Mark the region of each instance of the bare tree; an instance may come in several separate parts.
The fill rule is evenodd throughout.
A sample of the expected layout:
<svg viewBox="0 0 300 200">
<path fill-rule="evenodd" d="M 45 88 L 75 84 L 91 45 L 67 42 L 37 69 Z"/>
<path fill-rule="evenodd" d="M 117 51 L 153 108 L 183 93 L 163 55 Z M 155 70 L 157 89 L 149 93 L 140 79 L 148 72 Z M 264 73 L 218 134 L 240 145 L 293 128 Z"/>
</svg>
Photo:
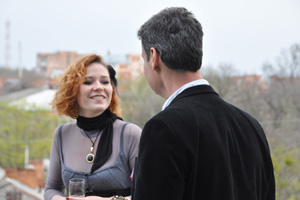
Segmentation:
<svg viewBox="0 0 300 200">
<path fill-rule="evenodd" d="M 267 91 L 264 96 L 264 100 L 267 106 L 267 110 L 268 120 L 263 124 L 265 128 L 271 132 L 273 136 L 277 138 L 277 141 L 283 142 L 289 146 L 300 146 L 300 140 L 299 134 L 300 124 L 300 56 L 300 48 L 299 44 L 293 44 L 289 49 L 281 51 L 280 55 L 276 59 L 275 64 L 270 63 L 264 63 L 263 68 L 264 73 L 268 75 L 269 78 Z"/>
<path fill-rule="evenodd" d="M 132 122 L 142 127 L 143 127 L 148 120 L 156 114 L 161 111 L 164 100 L 153 92 L 147 83 L 144 77 L 140 77 L 139 79 L 128 82 L 127 84 L 130 84 L 131 87 L 124 86 L 128 89 L 124 92 L 126 93 L 121 94 L 122 106 L 122 110 L 124 119 L 128 121 Z"/>
<path fill-rule="evenodd" d="M 268 93 L 265 99 L 270 109 L 274 114 L 274 119 L 277 120 L 284 118 L 282 117 L 296 118 L 300 118 L 300 54 L 300 44 L 293 44 L 289 50 L 283 50 L 276 60 L 276 64 L 266 63 L 263 66 L 263 70 L 269 77 L 269 84 Z"/>
<path fill-rule="evenodd" d="M 230 101 L 234 99 L 235 98 L 231 98 L 233 94 L 234 89 L 233 86 L 234 81 L 233 83 L 232 77 L 236 71 L 232 65 L 223 63 L 219 65 L 217 69 L 214 68 L 210 66 L 206 66 L 203 70 L 202 76 L 203 74 L 204 78 L 208 80 L 210 84 L 222 98 L 230 98 L 226 100 Z"/>
</svg>

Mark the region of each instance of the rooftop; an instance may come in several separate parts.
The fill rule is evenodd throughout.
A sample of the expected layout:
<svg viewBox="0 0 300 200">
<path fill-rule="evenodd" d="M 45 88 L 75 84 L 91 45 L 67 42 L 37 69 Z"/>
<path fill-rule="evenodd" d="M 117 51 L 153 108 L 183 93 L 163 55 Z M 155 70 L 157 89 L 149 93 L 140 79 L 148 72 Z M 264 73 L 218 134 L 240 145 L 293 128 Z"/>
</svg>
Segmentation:
<svg viewBox="0 0 300 200">
<path fill-rule="evenodd" d="M 9 95 L 0 96 L 0 100 L 4 101 L 11 102 L 11 105 L 23 106 L 27 106 L 24 108 L 28 108 L 37 107 L 49 110 L 51 109 L 51 107 L 50 103 L 53 99 L 55 95 L 56 91 L 55 89 L 41 89 L 31 88 L 8 94 Z"/>
</svg>

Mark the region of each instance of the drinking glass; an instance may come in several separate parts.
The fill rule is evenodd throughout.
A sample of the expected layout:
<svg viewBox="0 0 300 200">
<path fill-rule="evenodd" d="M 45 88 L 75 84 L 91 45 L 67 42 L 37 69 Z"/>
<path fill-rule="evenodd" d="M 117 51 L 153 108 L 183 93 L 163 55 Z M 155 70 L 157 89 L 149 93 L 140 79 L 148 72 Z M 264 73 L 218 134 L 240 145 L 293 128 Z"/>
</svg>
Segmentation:
<svg viewBox="0 0 300 200">
<path fill-rule="evenodd" d="M 79 178 L 73 178 L 69 180 L 69 197 L 85 197 L 85 179 Z"/>
</svg>

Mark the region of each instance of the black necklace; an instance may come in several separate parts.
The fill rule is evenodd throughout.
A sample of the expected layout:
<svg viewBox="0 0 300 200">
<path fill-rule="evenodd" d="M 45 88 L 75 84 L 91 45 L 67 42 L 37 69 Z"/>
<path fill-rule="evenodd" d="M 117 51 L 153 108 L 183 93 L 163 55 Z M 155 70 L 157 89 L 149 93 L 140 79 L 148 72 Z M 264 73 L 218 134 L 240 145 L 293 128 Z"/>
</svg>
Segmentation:
<svg viewBox="0 0 300 200">
<path fill-rule="evenodd" d="M 83 130 L 86 135 L 90 140 L 92 144 L 91 149 L 90 147 L 90 152 L 91 153 L 87 154 L 86 159 L 88 163 L 93 163 L 94 161 L 95 156 L 94 156 L 93 152 L 94 148 L 94 145 L 97 139 L 100 134 L 101 129 L 100 131 L 99 129 L 99 131 L 94 142 L 92 140 L 89 135 L 84 131 L 86 130 Z"/>
</svg>

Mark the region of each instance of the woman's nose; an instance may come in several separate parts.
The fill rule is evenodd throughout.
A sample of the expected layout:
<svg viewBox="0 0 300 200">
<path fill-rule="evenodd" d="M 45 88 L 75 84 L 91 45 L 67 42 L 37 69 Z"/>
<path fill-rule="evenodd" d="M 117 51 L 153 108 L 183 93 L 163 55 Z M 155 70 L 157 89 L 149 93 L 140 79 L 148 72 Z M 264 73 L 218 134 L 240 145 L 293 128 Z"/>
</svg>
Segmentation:
<svg viewBox="0 0 300 200">
<path fill-rule="evenodd" d="M 93 90 L 103 90 L 103 86 L 100 81 L 95 81 L 95 86 L 94 84 Z"/>
</svg>

